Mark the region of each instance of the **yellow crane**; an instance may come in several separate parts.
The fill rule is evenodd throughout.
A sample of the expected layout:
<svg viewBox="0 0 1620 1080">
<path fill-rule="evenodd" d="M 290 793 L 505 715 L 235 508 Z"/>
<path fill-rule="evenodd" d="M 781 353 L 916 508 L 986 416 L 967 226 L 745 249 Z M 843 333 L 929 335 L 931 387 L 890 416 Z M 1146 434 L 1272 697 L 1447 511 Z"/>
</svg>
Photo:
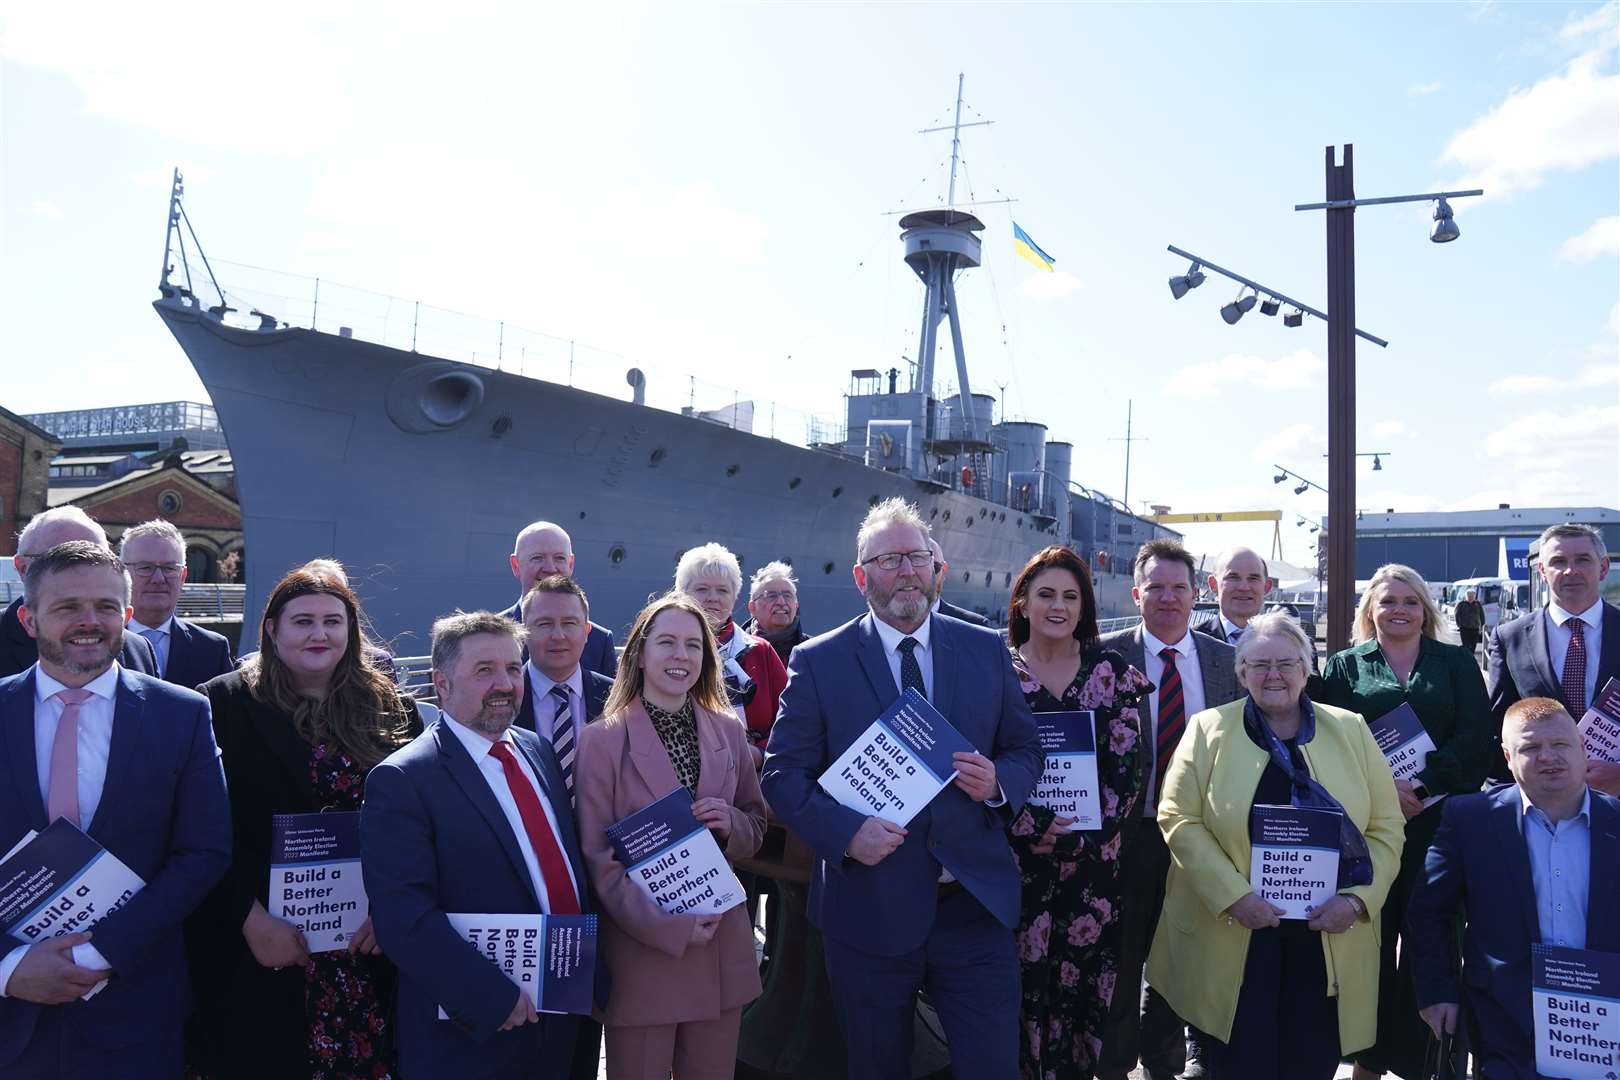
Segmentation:
<svg viewBox="0 0 1620 1080">
<path fill-rule="evenodd" d="M 1273 544 L 1271 558 L 1282 560 L 1280 525 L 1283 512 L 1276 510 L 1239 511 L 1183 513 L 1164 513 L 1152 515 L 1147 519 L 1160 524 L 1201 524 L 1273 521 Z"/>
</svg>

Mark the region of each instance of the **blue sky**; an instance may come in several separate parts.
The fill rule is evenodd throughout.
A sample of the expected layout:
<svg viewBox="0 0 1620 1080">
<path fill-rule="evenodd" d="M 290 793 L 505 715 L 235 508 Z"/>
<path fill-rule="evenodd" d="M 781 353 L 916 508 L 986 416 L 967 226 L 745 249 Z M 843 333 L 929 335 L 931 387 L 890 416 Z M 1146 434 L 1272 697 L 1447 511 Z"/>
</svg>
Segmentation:
<svg viewBox="0 0 1620 1080">
<path fill-rule="evenodd" d="M 1326 500 L 1271 484 L 1274 462 L 1326 483 L 1325 326 L 1313 319 L 1297 330 L 1255 313 L 1227 328 L 1216 311 L 1236 290 L 1218 278 L 1176 303 L 1164 281 L 1186 265 L 1163 250 L 1169 242 L 1324 307 L 1324 221 L 1291 206 L 1322 198 L 1324 146 L 1354 142 L 1360 196 L 1485 186 L 1488 197 L 1457 202 L 1460 243 L 1429 244 L 1426 205 L 1370 208 L 1357 213 L 1358 323 L 1392 345 L 1359 347 L 1359 445 L 1393 455 L 1358 479 L 1358 505 L 1405 510 L 1620 503 L 1620 85 L 1616 4 L 1214 5 L 501 5 L 473 1 L 423 17 L 371 4 L 217 5 L 206 19 L 156 20 L 129 6 L 10 5 L 0 17 L 0 294 L 5 406 L 21 412 L 201 396 L 186 360 L 152 311 L 169 169 L 187 171 L 187 207 L 228 291 L 270 281 L 231 262 L 320 278 L 334 320 L 338 281 L 552 335 L 519 359 L 558 379 L 571 340 L 579 370 L 620 389 L 626 366 L 646 369 L 655 401 L 684 401 L 696 377 L 700 407 L 740 397 L 779 402 L 776 423 L 802 432 L 802 412 L 838 418 L 850 368 L 887 368 L 915 355 L 921 289 L 903 263 L 893 211 L 936 205 L 945 195 L 948 137 L 915 132 L 948 121 L 958 72 L 966 72 L 967 117 L 996 123 L 965 132 L 960 196 L 1019 201 L 984 207 L 986 265 L 958 279 L 974 389 L 1004 396 L 1007 417 L 1038 419 L 1075 445 L 1075 479 L 1118 496 L 1123 490 L 1125 404 L 1135 402 L 1130 498 L 1189 511 L 1273 508 L 1317 518 Z M 306 322 L 309 282 L 287 277 L 268 285 L 282 317 Z M 1268 542 L 1269 528 L 1190 528 L 1195 547 Z M 1012 255 L 1014 218 L 1058 261 L 1045 275 Z M 1306 562 L 1306 530 L 1284 523 L 1286 558 Z M 460 340 L 489 361 L 495 338 L 467 323 Z M 937 369 L 954 384 L 947 345 Z"/>
</svg>

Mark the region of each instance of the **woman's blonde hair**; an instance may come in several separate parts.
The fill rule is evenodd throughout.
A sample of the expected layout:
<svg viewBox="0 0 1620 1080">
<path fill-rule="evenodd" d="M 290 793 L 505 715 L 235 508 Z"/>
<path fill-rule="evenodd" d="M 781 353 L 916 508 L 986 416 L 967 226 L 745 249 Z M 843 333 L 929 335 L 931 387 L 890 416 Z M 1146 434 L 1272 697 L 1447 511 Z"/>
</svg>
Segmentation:
<svg viewBox="0 0 1620 1080">
<path fill-rule="evenodd" d="M 725 715 L 733 712 L 725 689 L 715 636 L 702 609 L 685 592 L 671 591 L 649 603 L 637 616 L 627 637 L 613 686 L 603 706 L 603 716 L 610 716 L 640 701 L 646 679 L 640 663 L 651 627 L 657 616 L 669 610 L 678 610 L 693 615 L 701 628 L 704 644 L 702 663 L 698 678 L 689 693 L 694 703 L 710 711 Z"/>
<path fill-rule="evenodd" d="M 1453 641 L 1450 626 L 1444 620 L 1431 594 L 1427 583 L 1418 572 L 1406 565 L 1390 563 L 1380 567 L 1369 581 L 1357 610 L 1352 635 L 1353 643 L 1359 645 L 1377 637 L 1373 615 L 1380 594 L 1392 583 L 1399 582 L 1416 592 L 1424 612 L 1422 636 L 1439 641 Z"/>
</svg>

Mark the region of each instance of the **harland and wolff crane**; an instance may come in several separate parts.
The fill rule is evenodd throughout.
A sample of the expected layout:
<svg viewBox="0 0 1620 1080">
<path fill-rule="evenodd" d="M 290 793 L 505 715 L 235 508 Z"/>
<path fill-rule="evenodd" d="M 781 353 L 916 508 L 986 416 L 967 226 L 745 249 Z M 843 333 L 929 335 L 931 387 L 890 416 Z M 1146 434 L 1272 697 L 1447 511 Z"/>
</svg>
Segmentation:
<svg viewBox="0 0 1620 1080">
<path fill-rule="evenodd" d="M 1283 558 L 1281 545 L 1280 522 L 1283 513 L 1277 510 L 1183 513 L 1155 513 L 1147 519 L 1159 524 L 1199 524 L 1273 521 L 1273 537 L 1270 557 L 1279 561 Z"/>
</svg>

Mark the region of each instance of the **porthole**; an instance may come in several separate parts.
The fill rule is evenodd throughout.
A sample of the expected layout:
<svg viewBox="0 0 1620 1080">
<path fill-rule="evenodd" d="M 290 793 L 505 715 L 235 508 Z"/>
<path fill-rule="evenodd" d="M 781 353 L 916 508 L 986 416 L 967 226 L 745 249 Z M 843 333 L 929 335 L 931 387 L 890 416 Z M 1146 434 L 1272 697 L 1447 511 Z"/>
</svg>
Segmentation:
<svg viewBox="0 0 1620 1080">
<path fill-rule="evenodd" d="M 834 569 L 834 563 L 831 561 L 827 561 L 823 567 L 823 573 L 830 576 Z"/>
<path fill-rule="evenodd" d="M 790 490 L 797 489 L 801 483 L 801 478 L 797 477 L 793 477 L 789 482 L 788 486 Z"/>
<path fill-rule="evenodd" d="M 729 477 L 734 476 L 738 473 L 740 466 L 734 463 L 728 466 L 726 470 L 726 475 Z"/>
<path fill-rule="evenodd" d="M 985 576 L 985 585 L 987 588 L 991 586 L 993 578 L 993 571 L 986 571 Z"/>
<path fill-rule="evenodd" d="M 949 521 L 951 516 L 951 510 L 947 510 L 943 512 L 941 520 L 944 521 Z"/>
<path fill-rule="evenodd" d="M 988 512 L 987 508 L 980 508 L 979 515 L 981 518 L 986 516 Z"/>
<path fill-rule="evenodd" d="M 588 513 L 584 511 L 580 511 L 578 515 L 580 520 L 584 520 Z"/>
<path fill-rule="evenodd" d="M 491 425 L 491 432 L 494 437 L 504 436 L 511 429 L 513 422 L 511 417 L 503 415 L 495 419 Z"/>
<path fill-rule="evenodd" d="M 868 503 L 870 507 L 876 507 L 880 500 L 878 495 L 874 494 L 869 497 Z"/>
<path fill-rule="evenodd" d="M 937 506 L 930 508 L 930 519 L 937 517 L 939 513 L 939 510 Z"/>
<path fill-rule="evenodd" d="M 964 570 L 962 576 L 963 582 L 966 583 L 970 581 L 971 573 L 972 572 Z"/>
<path fill-rule="evenodd" d="M 1004 586 L 1010 587 L 1012 579 L 1010 571 L 1005 573 L 1004 578 Z"/>
<path fill-rule="evenodd" d="M 649 454 L 648 467 L 657 467 L 667 455 L 666 449 L 662 447 L 657 447 Z"/>
<path fill-rule="evenodd" d="M 843 488 L 840 486 L 835 486 L 832 490 L 831 495 L 833 498 L 837 498 L 842 494 Z"/>
<path fill-rule="evenodd" d="M 973 525 L 976 519 L 971 516 L 969 516 L 966 520 L 965 524 L 969 527 Z"/>
<path fill-rule="evenodd" d="M 625 548 L 621 545 L 616 545 L 610 548 L 609 555 L 610 560 L 613 565 L 618 565 L 622 563 L 626 556 Z"/>
</svg>

